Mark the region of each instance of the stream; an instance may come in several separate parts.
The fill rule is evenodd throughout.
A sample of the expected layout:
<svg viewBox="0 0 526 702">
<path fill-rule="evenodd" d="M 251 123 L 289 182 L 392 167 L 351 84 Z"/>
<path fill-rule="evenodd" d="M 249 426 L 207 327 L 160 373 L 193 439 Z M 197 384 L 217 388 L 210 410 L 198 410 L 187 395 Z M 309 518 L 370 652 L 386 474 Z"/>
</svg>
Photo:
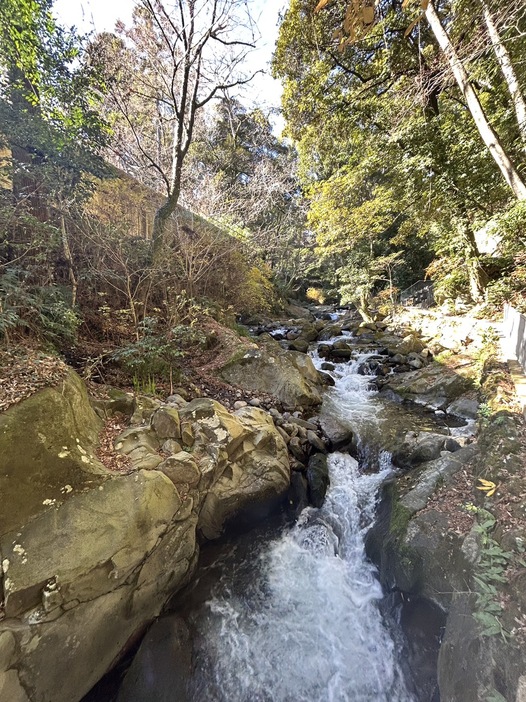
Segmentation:
<svg viewBox="0 0 526 702">
<path fill-rule="evenodd" d="M 339 420 L 351 425 L 358 438 L 360 460 L 336 451 L 329 456 L 330 485 L 322 508 L 307 507 L 293 525 L 287 522 L 258 528 L 238 537 L 229 547 L 209 556 L 177 608 L 190 626 L 194 645 L 194 670 L 190 692 L 192 702 L 421 702 L 432 699 L 427 689 L 421 696 L 407 666 L 402 667 L 407 650 L 400 624 L 400 607 L 388 607 L 374 567 L 365 554 L 365 536 L 373 523 L 381 486 L 395 474 L 388 452 L 371 446 L 386 419 L 382 414 L 376 391 L 371 388 L 371 377 L 358 372 L 373 351 L 359 351 L 351 361 L 337 364 L 334 371 L 335 385 L 328 393 L 323 411 L 337 412 Z M 314 350 L 311 354 L 318 369 L 322 361 Z"/>
<path fill-rule="evenodd" d="M 394 640 L 383 620 L 378 604 L 383 595 L 374 567 L 364 555 L 364 535 L 373 520 L 379 485 L 392 473 L 386 456 L 385 468 L 376 474 L 363 475 L 356 460 L 348 455 L 333 453 L 329 461 L 331 484 L 322 509 L 306 508 L 296 523 L 268 542 L 260 541 L 249 555 L 251 560 L 242 567 L 227 567 L 212 590 L 210 598 L 191 617 L 197 661 L 191 699 L 224 702 L 342 702 L 346 701 L 407 702 L 413 699 L 406 688 L 397 658 Z M 230 553 L 231 560 L 240 554 Z"/>
<path fill-rule="evenodd" d="M 436 702 L 436 662 L 441 618 L 418 602 L 411 604 L 398 594 L 383 592 L 376 568 L 366 556 L 365 536 L 373 525 L 382 485 L 396 474 L 381 436 L 431 425 L 434 420 L 382 400 L 371 384 L 372 377 L 358 372 L 373 351 L 357 350 L 352 360 L 337 364 L 331 373 L 336 385 L 328 391 L 320 414 L 329 413 L 354 429 L 357 460 L 347 453 L 335 452 L 329 455 L 330 485 L 322 508 L 306 507 L 294 523 L 284 514 L 274 516 L 261 525 L 207 545 L 201 555 L 200 564 L 190 586 L 175 597 L 169 608 L 186 621 L 193 640 L 192 671 L 188 692 L 190 702 L 431 702 Z M 179 701 L 180 697 L 164 689 L 157 699 Z M 105 702 L 115 698 L 101 695 L 87 698 L 92 702 Z M 310 354 L 318 369 L 322 362 L 314 349 Z"/>
</svg>

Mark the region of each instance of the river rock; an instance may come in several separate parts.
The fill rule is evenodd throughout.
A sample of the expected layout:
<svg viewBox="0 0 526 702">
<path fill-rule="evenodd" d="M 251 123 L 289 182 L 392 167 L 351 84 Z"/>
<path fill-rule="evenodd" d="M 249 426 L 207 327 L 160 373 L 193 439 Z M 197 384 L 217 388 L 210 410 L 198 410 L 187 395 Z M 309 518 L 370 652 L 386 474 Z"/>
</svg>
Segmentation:
<svg viewBox="0 0 526 702">
<path fill-rule="evenodd" d="M 353 433 L 351 429 L 340 421 L 329 412 L 321 414 L 320 419 L 320 426 L 323 433 L 328 439 L 332 450 L 340 450 L 348 448 L 351 446 L 353 438 Z"/>
<path fill-rule="evenodd" d="M 333 359 L 349 360 L 352 356 L 352 350 L 348 348 L 332 348 L 330 351 L 330 357 Z"/>
<path fill-rule="evenodd" d="M 201 473 L 197 464 L 193 456 L 181 450 L 171 456 L 159 465 L 158 468 L 161 471 L 177 486 L 181 484 L 185 484 L 194 487 L 199 483 L 201 477 Z"/>
<path fill-rule="evenodd" d="M 289 301 L 285 307 L 285 311 L 287 315 L 291 318 L 297 319 L 301 319 L 314 320 L 314 316 L 310 310 L 294 302 Z"/>
<path fill-rule="evenodd" d="M 430 432 L 421 432 L 418 434 L 407 435 L 403 445 L 393 453 L 392 460 L 394 464 L 400 467 L 409 468 L 425 462 L 431 461 L 439 457 L 441 452 L 445 449 L 445 444 L 448 437 L 442 434 Z M 455 448 L 459 448 L 458 443 Z"/>
<path fill-rule="evenodd" d="M 294 470 L 291 476 L 291 481 L 289 490 L 287 494 L 287 504 L 289 513 L 294 517 L 298 516 L 301 511 L 309 505 L 308 494 L 308 485 L 305 476 L 300 471 Z"/>
<path fill-rule="evenodd" d="M 296 459 L 301 463 L 305 461 L 307 457 L 302 441 L 297 437 L 291 437 L 288 446 L 289 450 Z"/>
<path fill-rule="evenodd" d="M 149 427 L 141 426 L 143 427 L 130 427 L 117 437 L 114 443 L 115 449 L 124 455 L 128 456 L 134 469 L 138 470 L 143 469 L 148 470 L 156 468 L 162 461 L 162 459 L 158 452 L 160 443 L 157 435 L 154 430 Z"/>
<path fill-rule="evenodd" d="M 161 618 L 154 623 L 144 638 L 123 681 L 116 702 L 185 702 L 190 699 L 187 690 L 187 684 L 191 676 L 192 668 L 192 645 L 189 631 L 183 620 L 178 615 L 169 615 Z"/>
<path fill-rule="evenodd" d="M 289 343 L 288 347 L 290 350 L 299 352 L 303 353 L 307 353 L 309 346 L 309 342 L 302 338 L 297 338 Z"/>
<path fill-rule="evenodd" d="M 306 324 L 302 326 L 300 337 L 309 343 L 317 340 L 318 336 L 318 330 L 315 324 Z"/>
<path fill-rule="evenodd" d="M 9 670 L 0 674 L 0 699 L 4 700 L 7 702 L 29 702 L 26 692 L 21 684 L 16 670 Z"/>
<path fill-rule="evenodd" d="M 467 461 L 472 459 L 477 450 L 476 445 L 469 445 L 453 453 L 445 453 L 440 457 L 434 460 L 429 461 L 423 465 L 424 470 L 420 474 L 414 487 L 401 498 L 400 504 L 411 513 L 417 512 L 425 507 L 429 498 L 434 491 L 438 483 L 449 482 L 454 475 Z M 434 444 L 431 443 L 424 447 L 426 449 Z M 421 455 L 426 454 L 425 449 Z M 435 434 L 433 440 L 437 438 Z"/>
<path fill-rule="evenodd" d="M 318 451 L 325 453 L 327 450 L 325 444 L 315 431 L 307 430 L 307 439 L 310 445 Z"/>
<path fill-rule="evenodd" d="M 393 391 L 403 398 L 433 409 L 444 409 L 465 392 L 471 386 L 471 381 L 448 367 L 436 363 L 432 363 L 424 368 L 390 377 L 389 386 Z"/>
<path fill-rule="evenodd" d="M 329 473 L 328 469 L 327 456 L 322 453 L 317 453 L 310 457 L 307 468 L 306 475 L 308 486 L 309 501 L 313 506 L 318 508 L 322 506 L 324 501 L 326 492 L 329 485 Z"/>
<path fill-rule="evenodd" d="M 138 425 L 149 423 L 152 415 L 155 410 L 160 407 L 161 403 L 158 399 L 145 395 L 138 395 L 135 396 L 135 410 L 131 419 L 131 424 Z"/>
<path fill-rule="evenodd" d="M 352 349 L 351 348 L 347 342 L 343 340 L 335 340 L 333 344 L 333 349 L 348 350 Z"/>
<path fill-rule="evenodd" d="M 475 398 L 468 396 L 462 396 L 457 399 L 447 406 L 446 411 L 449 414 L 467 419 L 476 419 L 478 416 L 479 403 Z"/>
<path fill-rule="evenodd" d="M 188 400 L 188 398 L 184 396 L 180 393 L 174 393 L 166 398 L 166 404 L 169 405 L 177 407 L 175 408 L 180 408 L 185 406 Z"/>
<path fill-rule="evenodd" d="M 318 377 L 323 385 L 328 387 L 332 387 L 335 385 L 335 381 L 333 377 L 328 373 L 322 371 L 318 371 Z"/>
<path fill-rule="evenodd" d="M 317 371 L 308 355 L 297 352 L 277 351 L 273 349 L 264 349 L 258 348 L 249 350 L 229 361 L 220 371 L 221 377 L 228 382 L 254 392 L 268 393 L 273 395 L 287 407 L 320 405 L 321 399 L 320 390 L 321 386 Z"/>
<path fill-rule="evenodd" d="M 195 400 L 179 410 L 181 440 L 173 448 L 188 447 L 165 459 L 159 468 L 117 474 L 109 472 L 93 455 L 101 423 L 90 405 L 82 381 L 72 372 L 61 386 L 42 391 L 0 414 L 2 450 L 10 460 L 1 476 L 3 494 L 14 497 L 4 503 L 0 525 L 0 587 L 6 618 L 0 621 L 0 698 L 15 702 L 78 702 L 107 671 L 129 644 L 160 611 L 166 600 L 192 576 L 198 557 L 197 529 L 207 537 L 218 535 L 225 521 L 240 509 L 280 498 L 288 488 L 290 474 L 286 446 L 269 415 L 257 408 L 245 407 L 233 416 L 221 404 L 205 399 Z M 138 450 L 147 450 L 162 460 L 158 448 L 169 444 L 155 433 L 157 426 L 163 438 L 176 410 L 165 405 L 156 411 L 163 422 L 152 421 L 152 426 L 130 427 L 115 442 L 131 456 Z"/>
<path fill-rule="evenodd" d="M 332 339 L 341 335 L 342 329 L 341 324 L 331 324 L 326 326 L 319 334 L 317 339 L 320 341 L 327 341 Z"/>
<path fill-rule="evenodd" d="M 161 407 L 152 415 L 151 424 L 154 431 L 158 438 L 162 440 L 171 439 L 180 439 L 181 435 L 180 420 L 178 410 L 174 408 Z"/>
</svg>

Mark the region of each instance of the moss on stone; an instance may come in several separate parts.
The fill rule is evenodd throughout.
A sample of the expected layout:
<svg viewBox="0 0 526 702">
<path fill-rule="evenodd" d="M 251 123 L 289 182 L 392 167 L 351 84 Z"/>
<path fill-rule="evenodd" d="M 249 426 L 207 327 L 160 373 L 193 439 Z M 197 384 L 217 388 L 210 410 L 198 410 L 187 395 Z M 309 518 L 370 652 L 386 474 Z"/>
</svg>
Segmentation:
<svg viewBox="0 0 526 702">
<path fill-rule="evenodd" d="M 0 511 L 0 534 L 15 529 L 36 514 L 65 499 L 70 494 L 100 481 L 107 471 L 93 455 L 102 423 L 89 403 L 86 388 L 78 375 L 71 370 L 59 386 L 44 389 L 0 414 L 0 452 L 2 469 L 0 473 L 0 492 L 5 508 Z"/>
</svg>

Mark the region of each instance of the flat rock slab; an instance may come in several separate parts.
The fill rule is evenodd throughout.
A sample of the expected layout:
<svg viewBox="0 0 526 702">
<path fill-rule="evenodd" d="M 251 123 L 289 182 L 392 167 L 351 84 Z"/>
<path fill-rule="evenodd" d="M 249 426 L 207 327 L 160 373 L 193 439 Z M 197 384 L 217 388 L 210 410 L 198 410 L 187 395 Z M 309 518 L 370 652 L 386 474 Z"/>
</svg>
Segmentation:
<svg viewBox="0 0 526 702">
<path fill-rule="evenodd" d="M 292 408 L 299 406 L 313 406 L 321 403 L 321 397 L 320 393 L 321 385 L 320 379 L 311 359 L 303 353 L 291 351 L 285 352 L 269 348 L 248 349 L 241 357 L 236 357 L 224 366 L 220 371 L 221 377 L 228 382 L 250 391 L 270 393 L 280 400 L 284 406 Z"/>
<path fill-rule="evenodd" d="M 396 374 L 389 378 L 388 387 L 404 399 L 435 409 L 444 409 L 469 389 L 471 384 L 470 380 L 458 372 L 438 363 L 433 363 L 428 366 L 414 371 Z"/>
<path fill-rule="evenodd" d="M 407 493 L 402 497 L 400 501 L 403 506 L 412 513 L 414 513 L 426 507 L 429 499 L 435 490 L 439 481 L 449 481 L 457 471 L 477 453 L 477 447 L 474 445 L 469 445 L 453 453 L 445 453 L 440 458 L 422 465 L 426 467 L 419 477 L 416 485 Z"/>
</svg>

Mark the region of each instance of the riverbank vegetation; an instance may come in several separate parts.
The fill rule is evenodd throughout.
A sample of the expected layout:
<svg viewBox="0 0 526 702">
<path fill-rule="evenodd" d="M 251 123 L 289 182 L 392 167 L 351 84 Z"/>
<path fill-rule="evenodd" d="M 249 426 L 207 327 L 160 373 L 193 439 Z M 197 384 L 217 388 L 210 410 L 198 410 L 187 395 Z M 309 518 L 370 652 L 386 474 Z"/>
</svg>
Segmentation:
<svg viewBox="0 0 526 702">
<path fill-rule="evenodd" d="M 434 280 L 436 301 L 477 303 L 478 314 L 496 313 L 505 299 L 524 307 L 525 147 L 525 11 L 518 1 L 504 7 L 480 0 L 426 4 L 425 10 L 414 3 L 320 2 L 293 0 L 283 15 L 272 70 L 284 83 L 285 139 L 275 136 L 271 114 L 243 102 L 237 91 L 254 78 L 244 61 L 257 41 L 245 2 L 226 0 L 196 4 L 181 2 L 177 20 L 168 4 L 144 0 L 137 4 L 130 27 L 118 22 L 115 31 L 84 37 L 55 20 L 52 0 L 5 1 L 0 8 L 0 119 L 0 339 L 3 346 L 26 345 L 53 348 L 90 374 L 117 364 L 140 387 L 155 379 L 171 383 L 189 357 L 217 343 L 218 324 L 235 329 L 237 321 L 276 314 L 289 297 L 356 305 L 367 320 L 373 307 L 392 308 L 400 291 L 423 279 Z M 487 133 L 499 147 L 497 161 Z"/>
</svg>

